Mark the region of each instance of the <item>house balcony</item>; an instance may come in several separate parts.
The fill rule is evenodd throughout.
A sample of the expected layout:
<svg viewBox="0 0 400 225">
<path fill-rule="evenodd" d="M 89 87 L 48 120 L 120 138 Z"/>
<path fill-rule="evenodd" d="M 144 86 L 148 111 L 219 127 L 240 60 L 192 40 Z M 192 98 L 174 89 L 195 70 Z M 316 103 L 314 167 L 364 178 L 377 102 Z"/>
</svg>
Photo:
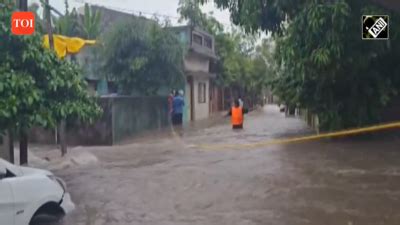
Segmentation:
<svg viewBox="0 0 400 225">
<path fill-rule="evenodd" d="M 190 40 L 189 51 L 193 53 L 208 57 L 212 59 L 217 59 L 217 57 L 215 53 L 215 40 L 213 36 L 197 28 L 193 28 L 192 30 L 191 28 L 191 35 Z"/>
</svg>

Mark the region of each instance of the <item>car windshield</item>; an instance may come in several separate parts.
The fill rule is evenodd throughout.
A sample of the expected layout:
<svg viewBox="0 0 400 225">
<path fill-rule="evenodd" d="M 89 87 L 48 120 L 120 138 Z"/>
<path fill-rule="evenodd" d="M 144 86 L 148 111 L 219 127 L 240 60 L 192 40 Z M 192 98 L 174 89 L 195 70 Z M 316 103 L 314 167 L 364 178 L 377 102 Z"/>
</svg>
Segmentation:
<svg viewBox="0 0 400 225">
<path fill-rule="evenodd" d="M 24 184 L 31 174 L 39 174 L 52 185 L 57 182 L 68 187 L 66 193 L 76 205 L 75 211 L 68 212 L 58 225 L 108 224 L 112 225 L 139 224 L 159 225 L 284 224 L 398 225 L 400 220 L 395 209 L 399 207 L 400 142 L 400 2 L 389 0 L 341 0 L 331 1 L 265 0 L 259 1 L 215 0 L 0 0 L 0 164 L 16 175 L 23 174 L 13 187 Z M 42 213 L 49 205 L 40 205 L 34 211 Z M 38 215 L 25 215 L 33 221 Z M 57 207 L 64 207 L 57 198 Z M 0 203 L 0 218 L 4 215 Z M 11 212 L 12 218 L 20 212 Z"/>
</svg>

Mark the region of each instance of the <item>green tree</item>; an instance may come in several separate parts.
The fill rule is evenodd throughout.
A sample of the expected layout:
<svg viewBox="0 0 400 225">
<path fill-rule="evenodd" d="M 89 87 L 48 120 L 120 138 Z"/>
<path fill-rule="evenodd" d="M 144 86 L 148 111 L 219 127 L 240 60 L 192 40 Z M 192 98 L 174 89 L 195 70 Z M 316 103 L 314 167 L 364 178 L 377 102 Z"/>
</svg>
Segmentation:
<svg viewBox="0 0 400 225">
<path fill-rule="evenodd" d="M 58 34 L 62 35 L 69 36 L 69 37 L 78 35 L 80 30 L 79 31 L 78 25 L 79 27 L 78 19 L 78 15 L 75 8 L 70 12 L 69 9 L 68 0 L 65 0 L 65 14 L 62 16 L 58 17 L 55 21 L 55 33 Z"/>
<path fill-rule="evenodd" d="M 183 50 L 177 37 L 169 31 L 160 27 L 157 23 L 141 18 L 133 18 L 135 19 L 118 24 L 107 36 L 104 42 L 105 46 L 104 59 L 104 70 L 119 86 L 123 94 L 131 95 L 135 91 L 147 95 L 155 94 L 161 87 L 172 86 L 183 83 Z"/>
<path fill-rule="evenodd" d="M 306 1 L 296 1 L 292 0 L 282 1 L 273 0 L 267 1 L 239 1 L 241 4 L 231 4 L 237 1 L 223 0 L 216 0 L 217 4 L 221 7 L 228 8 L 232 13 L 232 20 L 251 33 L 260 29 L 273 33 L 277 41 L 276 57 L 279 68 L 273 83 L 274 90 L 286 103 L 307 108 L 319 116 L 322 128 L 331 130 L 364 125 L 379 122 L 382 109 L 398 94 L 400 87 L 399 78 L 400 66 L 395 60 L 400 57 L 399 32 L 399 13 L 393 12 L 388 9 L 384 10 L 370 1 L 354 0 L 324 1 L 320 0 Z M 360 17 L 364 14 L 389 14 L 391 19 L 390 41 L 369 42 L 361 40 L 360 25 Z"/>
<path fill-rule="evenodd" d="M 234 24 L 242 26 L 247 32 L 257 32 L 261 29 L 265 31 L 277 32 L 280 33 L 284 28 L 284 22 L 288 19 L 290 20 L 301 8 L 304 3 L 309 1 L 303 0 L 266 0 L 256 1 L 234 0 L 215 0 L 216 5 L 220 8 L 227 9 L 230 11 L 232 20 Z M 208 0 L 197 0 L 203 4 L 210 1 Z"/>
<path fill-rule="evenodd" d="M 100 113 L 100 109 L 96 104 L 88 95 L 86 89 L 86 84 L 82 79 L 76 65 L 66 61 L 58 59 L 54 53 L 43 48 L 42 43 L 42 37 L 38 34 L 27 36 L 18 36 L 12 35 L 9 24 L 11 24 L 11 14 L 16 8 L 10 0 L 6 7 L 0 7 L 0 37 L 2 41 L 0 49 L 0 131 L 13 130 L 24 133 L 32 126 L 54 127 L 58 121 L 67 118 L 77 118 L 90 122 L 94 117 Z"/>
<path fill-rule="evenodd" d="M 45 29 L 45 23 L 41 17 L 39 15 L 39 8 L 40 8 L 39 4 L 35 3 L 33 3 L 28 6 L 28 11 L 33 12 L 35 15 L 35 32 L 42 33 L 44 33 Z"/>
<path fill-rule="evenodd" d="M 180 15 L 179 22 L 188 21 L 188 24 L 192 26 L 201 28 L 210 33 L 214 35 L 222 33 L 224 29 L 223 25 L 214 17 L 212 12 L 208 15 L 202 12 L 200 6 L 200 0 L 180 0 L 178 10 L 177 10 Z"/>
<path fill-rule="evenodd" d="M 224 32 L 224 26 L 216 20 L 212 13 L 208 15 L 202 12 L 198 0 L 181 0 L 178 11 L 181 15 L 181 21 L 186 20 L 192 25 L 199 27 L 215 36 L 215 49 L 219 59 L 216 66 L 217 78 L 216 82 L 219 86 L 230 88 L 233 92 L 240 92 L 254 102 L 258 98 L 266 84 L 267 75 L 266 72 L 266 64 L 260 55 L 256 51 L 256 36 L 246 34 L 240 29 L 236 28 L 229 32 Z"/>
<path fill-rule="evenodd" d="M 94 39 L 98 38 L 101 32 L 101 12 L 93 9 L 91 8 L 90 7 L 88 3 L 86 3 L 84 7 L 84 13 L 83 15 L 79 17 L 79 25 L 80 33 L 82 38 L 90 39 Z"/>
<path fill-rule="evenodd" d="M 201 12 L 200 5 L 198 0 L 179 0 L 179 6 L 177 11 L 181 16 L 179 22 L 183 22 L 184 20 L 188 20 L 189 25 L 202 27 L 204 24 L 205 18 L 205 14 Z"/>
</svg>

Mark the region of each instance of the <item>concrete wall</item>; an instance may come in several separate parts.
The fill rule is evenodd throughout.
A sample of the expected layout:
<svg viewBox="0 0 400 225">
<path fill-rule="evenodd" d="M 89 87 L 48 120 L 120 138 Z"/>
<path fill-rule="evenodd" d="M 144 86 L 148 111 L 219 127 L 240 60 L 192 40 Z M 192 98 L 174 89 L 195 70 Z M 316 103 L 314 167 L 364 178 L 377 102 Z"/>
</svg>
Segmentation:
<svg viewBox="0 0 400 225">
<path fill-rule="evenodd" d="M 117 143 L 127 138 L 132 137 L 145 131 L 160 129 L 169 125 L 170 123 L 169 117 L 167 96 L 163 97 L 139 97 L 135 98 L 129 97 L 119 97 L 113 99 L 112 118 L 113 123 L 112 127 L 113 133 L 113 142 Z"/>
<path fill-rule="evenodd" d="M 68 145 L 73 146 L 84 145 L 82 146 L 101 145 L 113 145 L 112 132 L 113 134 L 112 125 L 112 102 L 107 98 L 99 98 L 98 103 L 103 110 L 103 114 L 95 123 L 91 125 L 75 121 L 67 121 L 67 134 L 66 136 Z M 29 141 L 33 143 L 48 144 L 57 144 L 56 139 L 56 134 L 55 129 L 46 129 L 38 127 L 35 127 L 31 129 L 29 136 Z"/>
<path fill-rule="evenodd" d="M 199 120 L 204 119 L 209 117 L 209 79 L 205 78 L 194 78 L 194 102 L 195 116 L 195 120 Z M 199 83 L 205 83 L 206 85 L 205 91 L 206 93 L 206 98 L 204 103 L 200 103 L 199 100 Z"/>
<path fill-rule="evenodd" d="M 209 59 L 204 58 L 189 54 L 185 57 L 184 62 L 185 69 L 189 71 L 198 71 L 209 72 Z"/>
<path fill-rule="evenodd" d="M 190 91 L 191 91 L 189 82 L 186 82 L 185 87 L 185 106 L 184 110 L 183 119 L 184 123 L 187 123 L 191 121 L 191 98 Z"/>
<path fill-rule="evenodd" d="M 163 128 L 170 125 L 167 97 L 106 97 L 98 99 L 103 111 L 102 117 L 93 124 L 89 125 L 77 122 L 73 122 L 69 121 L 67 125 L 67 141 L 68 145 L 73 146 L 81 145 L 85 146 L 108 145 L 116 144 L 128 138 L 134 137 L 144 132 Z M 30 134 L 30 141 L 34 143 L 53 144 L 55 141 L 55 134 L 54 130 L 46 130 L 39 128 L 33 128 Z"/>
<path fill-rule="evenodd" d="M 320 128 L 319 119 L 317 115 L 313 114 L 307 109 L 298 109 L 298 113 L 300 117 L 301 118 L 306 122 L 308 126 L 314 130 L 314 131 L 318 133 L 320 132 Z"/>
<path fill-rule="evenodd" d="M 67 141 L 68 145 L 81 145 L 85 146 L 100 145 L 112 145 L 114 142 L 112 138 L 113 130 L 112 124 L 113 124 L 112 118 L 113 118 L 112 112 L 113 104 L 113 98 L 100 98 L 98 101 L 103 111 L 101 118 L 91 125 L 83 123 L 77 122 L 74 123 L 70 121 L 67 124 Z"/>
</svg>

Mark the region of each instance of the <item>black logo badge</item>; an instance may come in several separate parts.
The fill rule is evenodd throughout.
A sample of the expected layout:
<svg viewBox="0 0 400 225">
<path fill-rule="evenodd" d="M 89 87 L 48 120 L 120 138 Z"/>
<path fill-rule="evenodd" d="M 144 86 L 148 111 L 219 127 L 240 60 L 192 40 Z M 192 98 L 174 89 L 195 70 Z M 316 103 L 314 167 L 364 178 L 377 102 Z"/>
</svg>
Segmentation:
<svg viewBox="0 0 400 225">
<path fill-rule="evenodd" d="M 363 25 L 362 34 L 362 39 L 367 40 L 385 40 L 389 39 L 389 16 L 385 15 L 364 15 L 362 18 L 362 27 Z"/>
</svg>

